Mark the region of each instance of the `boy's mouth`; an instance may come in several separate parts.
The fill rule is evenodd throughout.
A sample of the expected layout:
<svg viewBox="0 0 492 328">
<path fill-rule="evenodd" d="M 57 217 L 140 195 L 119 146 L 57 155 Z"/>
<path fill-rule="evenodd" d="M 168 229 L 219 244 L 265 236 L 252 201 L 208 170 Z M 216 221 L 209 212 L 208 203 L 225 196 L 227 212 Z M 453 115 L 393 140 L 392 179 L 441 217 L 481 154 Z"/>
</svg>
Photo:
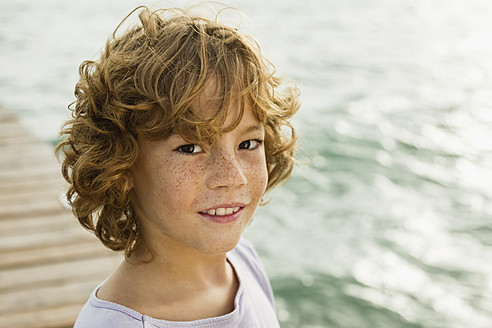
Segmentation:
<svg viewBox="0 0 492 328">
<path fill-rule="evenodd" d="M 236 207 L 222 207 L 206 210 L 208 211 L 203 211 L 199 213 L 215 216 L 221 216 L 230 215 L 235 213 L 239 211 L 242 207 L 238 206 L 234 206 Z"/>
<path fill-rule="evenodd" d="M 208 209 L 204 211 L 200 211 L 199 214 L 204 218 L 212 222 L 220 224 L 228 224 L 234 222 L 240 218 L 242 211 L 246 205 L 242 204 L 233 204 L 229 205 L 220 205 L 216 207 Z"/>
</svg>

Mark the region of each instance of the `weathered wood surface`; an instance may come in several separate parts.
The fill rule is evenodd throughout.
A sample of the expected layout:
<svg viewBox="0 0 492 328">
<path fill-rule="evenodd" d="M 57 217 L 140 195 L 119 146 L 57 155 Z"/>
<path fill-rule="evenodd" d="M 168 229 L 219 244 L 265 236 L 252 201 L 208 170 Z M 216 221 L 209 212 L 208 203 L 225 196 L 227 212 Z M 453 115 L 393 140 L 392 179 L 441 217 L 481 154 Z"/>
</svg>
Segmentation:
<svg viewBox="0 0 492 328">
<path fill-rule="evenodd" d="M 72 327 L 77 315 L 93 289 L 112 271 L 121 260 L 121 256 L 104 249 L 96 239 L 80 227 L 70 211 L 63 207 L 59 200 L 63 192 L 63 183 L 60 173 L 59 165 L 54 156 L 52 147 L 33 136 L 24 128 L 12 114 L 0 107 L 0 328 L 41 328 Z"/>
</svg>

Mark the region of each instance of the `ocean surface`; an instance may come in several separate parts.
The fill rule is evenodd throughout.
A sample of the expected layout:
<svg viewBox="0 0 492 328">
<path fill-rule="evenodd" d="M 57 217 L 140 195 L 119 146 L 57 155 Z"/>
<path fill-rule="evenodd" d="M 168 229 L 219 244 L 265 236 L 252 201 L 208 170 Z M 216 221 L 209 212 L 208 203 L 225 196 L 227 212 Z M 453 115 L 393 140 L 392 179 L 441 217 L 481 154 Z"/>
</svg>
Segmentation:
<svg viewBox="0 0 492 328">
<path fill-rule="evenodd" d="M 271 193 L 272 203 L 261 209 L 246 234 L 257 246 L 274 288 L 282 328 L 307 327 L 360 328 L 372 327 L 405 328 L 491 328 L 492 321 L 492 2 L 488 0 L 257 0 L 241 1 L 225 1 L 242 10 L 250 20 L 243 21 L 246 29 L 258 38 L 280 73 L 295 80 L 301 90 L 302 107 L 294 122 L 300 136 L 299 161 L 289 182 Z M 103 0 L 66 1 L 62 0 L 0 0 L 0 104 L 14 112 L 40 137 L 54 143 L 61 124 L 68 116 L 67 105 L 72 101 L 78 66 L 84 59 L 96 58 L 106 39 L 122 18 L 142 1 L 126 0 L 115 1 Z"/>
</svg>

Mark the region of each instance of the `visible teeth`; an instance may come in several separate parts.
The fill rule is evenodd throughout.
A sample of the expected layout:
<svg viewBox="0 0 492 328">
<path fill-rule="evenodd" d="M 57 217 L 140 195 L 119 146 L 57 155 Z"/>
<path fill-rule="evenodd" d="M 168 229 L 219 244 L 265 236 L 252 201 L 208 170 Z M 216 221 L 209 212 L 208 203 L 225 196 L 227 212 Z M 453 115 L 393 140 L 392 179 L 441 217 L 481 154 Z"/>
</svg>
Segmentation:
<svg viewBox="0 0 492 328">
<path fill-rule="evenodd" d="M 223 208 L 211 209 L 202 213 L 205 213 L 209 215 L 221 215 L 219 216 L 229 215 L 238 212 L 240 209 L 240 207 L 235 207 L 231 208 Z"/>
</svg>

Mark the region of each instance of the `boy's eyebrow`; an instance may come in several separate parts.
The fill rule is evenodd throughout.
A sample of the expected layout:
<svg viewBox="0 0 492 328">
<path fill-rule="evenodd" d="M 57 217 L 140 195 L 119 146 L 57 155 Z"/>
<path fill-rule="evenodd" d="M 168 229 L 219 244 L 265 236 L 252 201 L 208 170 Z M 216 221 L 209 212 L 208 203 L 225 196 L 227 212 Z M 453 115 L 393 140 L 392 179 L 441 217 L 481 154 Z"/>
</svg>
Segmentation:
<svg viewBox="0 0 492 328">
<path fill-rule="evenodd" d="M 259 131 L 263 130 L 263 125 L 259 124 L 255 124 L 250 126 L 244 130 L 245 132 L 246 133 L 255 131 Z"/>
</svg>

